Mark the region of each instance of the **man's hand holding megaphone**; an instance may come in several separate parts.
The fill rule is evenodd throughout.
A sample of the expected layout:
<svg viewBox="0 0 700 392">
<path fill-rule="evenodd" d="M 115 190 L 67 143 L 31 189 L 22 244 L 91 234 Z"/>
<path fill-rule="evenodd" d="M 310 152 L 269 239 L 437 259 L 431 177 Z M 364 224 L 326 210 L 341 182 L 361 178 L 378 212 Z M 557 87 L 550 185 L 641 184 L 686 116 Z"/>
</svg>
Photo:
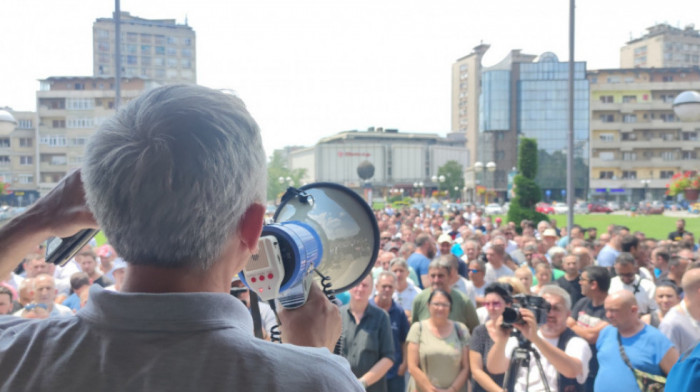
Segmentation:
<svg viewBox="0 0 700 392">
<path fill-rule="evenodd" d="M 281 306 L 278 314 L 281 324 L 282 335 L 286 343 L 302 346 L 315 347 L 326 347 L 332 352 L 341 334 L 342 326 L 339 308 L 328 300 L 315 281 L 311 286 L 307 301 L 303 306 L 295 309 L 287 309 Z"/>
</svg>

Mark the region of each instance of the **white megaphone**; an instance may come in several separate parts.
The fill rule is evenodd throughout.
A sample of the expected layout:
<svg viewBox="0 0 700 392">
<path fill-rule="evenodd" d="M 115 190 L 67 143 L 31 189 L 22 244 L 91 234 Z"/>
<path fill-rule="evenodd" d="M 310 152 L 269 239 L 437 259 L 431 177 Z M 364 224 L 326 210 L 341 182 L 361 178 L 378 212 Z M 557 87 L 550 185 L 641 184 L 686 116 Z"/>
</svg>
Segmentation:
<svg viewBox="0 0 700 392">
<path fill-rule="evenodd" d="M 371 271 L 377 258 L 379 243 L 379 232 L 376 219 L 370 207 L 358 194 L 343 186 L 332 183 L 312 183 L 298 189 L 289 187 L 273 217 L 274 223 L 264 226 L 257 251 L 240 274 L 241 280 L 265 302 L 277 298 L 284 308 L 297 308 L 306 302 L 313 277 L 320 279 L 327 295 L 345 291 L 357 284 Z"/>
</svg>

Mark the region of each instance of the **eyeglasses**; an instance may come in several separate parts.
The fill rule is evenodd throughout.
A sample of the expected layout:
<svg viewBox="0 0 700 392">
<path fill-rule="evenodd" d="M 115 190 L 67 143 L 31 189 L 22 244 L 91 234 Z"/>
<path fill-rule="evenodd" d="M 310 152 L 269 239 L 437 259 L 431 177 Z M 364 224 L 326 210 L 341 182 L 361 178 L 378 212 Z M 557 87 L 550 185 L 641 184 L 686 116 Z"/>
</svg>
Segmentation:
<svg viewBox="0 0 700 392">
<path fill-rule="evenodd" d="M 44 309 L 44 310 L 48 310 L 48 306 L 46 304 L 40 303 L 33 303 L 26 305 L 24 309 L 28 311 L 30 311 L 38 307 Z"/>
<path fill-rule="evenodd" d="M 392 238 L 390 237 L 381 237 L 381 240 L 389 240 Z"/>
<path fill-rule="evenodd" d="M 503 305 L 501 302 L 495 301 L 493 302 L 485 302 L 484 305 L 486 307 L 499 308 Z"/>
<path fill-rule="evenodd" d="M 468 269 L 468 272 L 474 273 L 475 274 L 480 272 L 480 270 L 478 269 Z"/>
<path fill-rule="evenodd" d="M 449 303 L 433 302 L 429 305 L 439 308 L 449 308 L 450 306 L 450 304 Z"/>
<path fill-rule="evenodd" d="M 580 281 L 590 282 L 592 280 L 588 279 L 584 278 L 585 277 L 580 277 L 579 280 Z"/>
</svg>

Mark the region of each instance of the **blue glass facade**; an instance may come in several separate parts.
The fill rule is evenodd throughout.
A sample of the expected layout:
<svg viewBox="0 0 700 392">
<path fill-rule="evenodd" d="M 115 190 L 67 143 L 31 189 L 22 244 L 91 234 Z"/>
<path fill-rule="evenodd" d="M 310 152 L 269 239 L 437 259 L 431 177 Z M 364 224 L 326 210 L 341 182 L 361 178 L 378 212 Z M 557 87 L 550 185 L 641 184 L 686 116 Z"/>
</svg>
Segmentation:
<svg viewBox="0 0 700 392">
<path fill-rule="evenodd" d="M 511 107 L 510 103 L 511 97 L 511 70 L 495 70 L 482 72 L 482 91 L 479 100 L 479 131 L 510 130 L 510 125 Z"/>
</svg>

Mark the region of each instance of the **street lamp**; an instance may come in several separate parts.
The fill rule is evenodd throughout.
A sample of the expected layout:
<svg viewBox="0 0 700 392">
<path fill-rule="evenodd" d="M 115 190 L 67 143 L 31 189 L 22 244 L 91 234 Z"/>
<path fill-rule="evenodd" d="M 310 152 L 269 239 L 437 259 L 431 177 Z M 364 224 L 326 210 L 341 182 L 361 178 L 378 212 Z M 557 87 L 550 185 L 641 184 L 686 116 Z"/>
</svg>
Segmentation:
<svg viewBox="0 0 700 392">
<path fill-rule="evenodd" d="M 294 184 L 294 182 L 292 178 L 288 176 L 286 178 L 282 176 L 281 175 L 278 179 L 278 181 L 280 184 L 284 184 L 286 182 L 289 186 L 293 186 Z"/>
<path fill-rule="evenodd" d="M 419 182 L 414 182 L 413 187 L 415 189 L 420 189 L 421 195 L 421 203 L 422 201 L 423 195 L 423 191 L 424 183 L 421 181 L 417 181 Z"/>
</svg>

